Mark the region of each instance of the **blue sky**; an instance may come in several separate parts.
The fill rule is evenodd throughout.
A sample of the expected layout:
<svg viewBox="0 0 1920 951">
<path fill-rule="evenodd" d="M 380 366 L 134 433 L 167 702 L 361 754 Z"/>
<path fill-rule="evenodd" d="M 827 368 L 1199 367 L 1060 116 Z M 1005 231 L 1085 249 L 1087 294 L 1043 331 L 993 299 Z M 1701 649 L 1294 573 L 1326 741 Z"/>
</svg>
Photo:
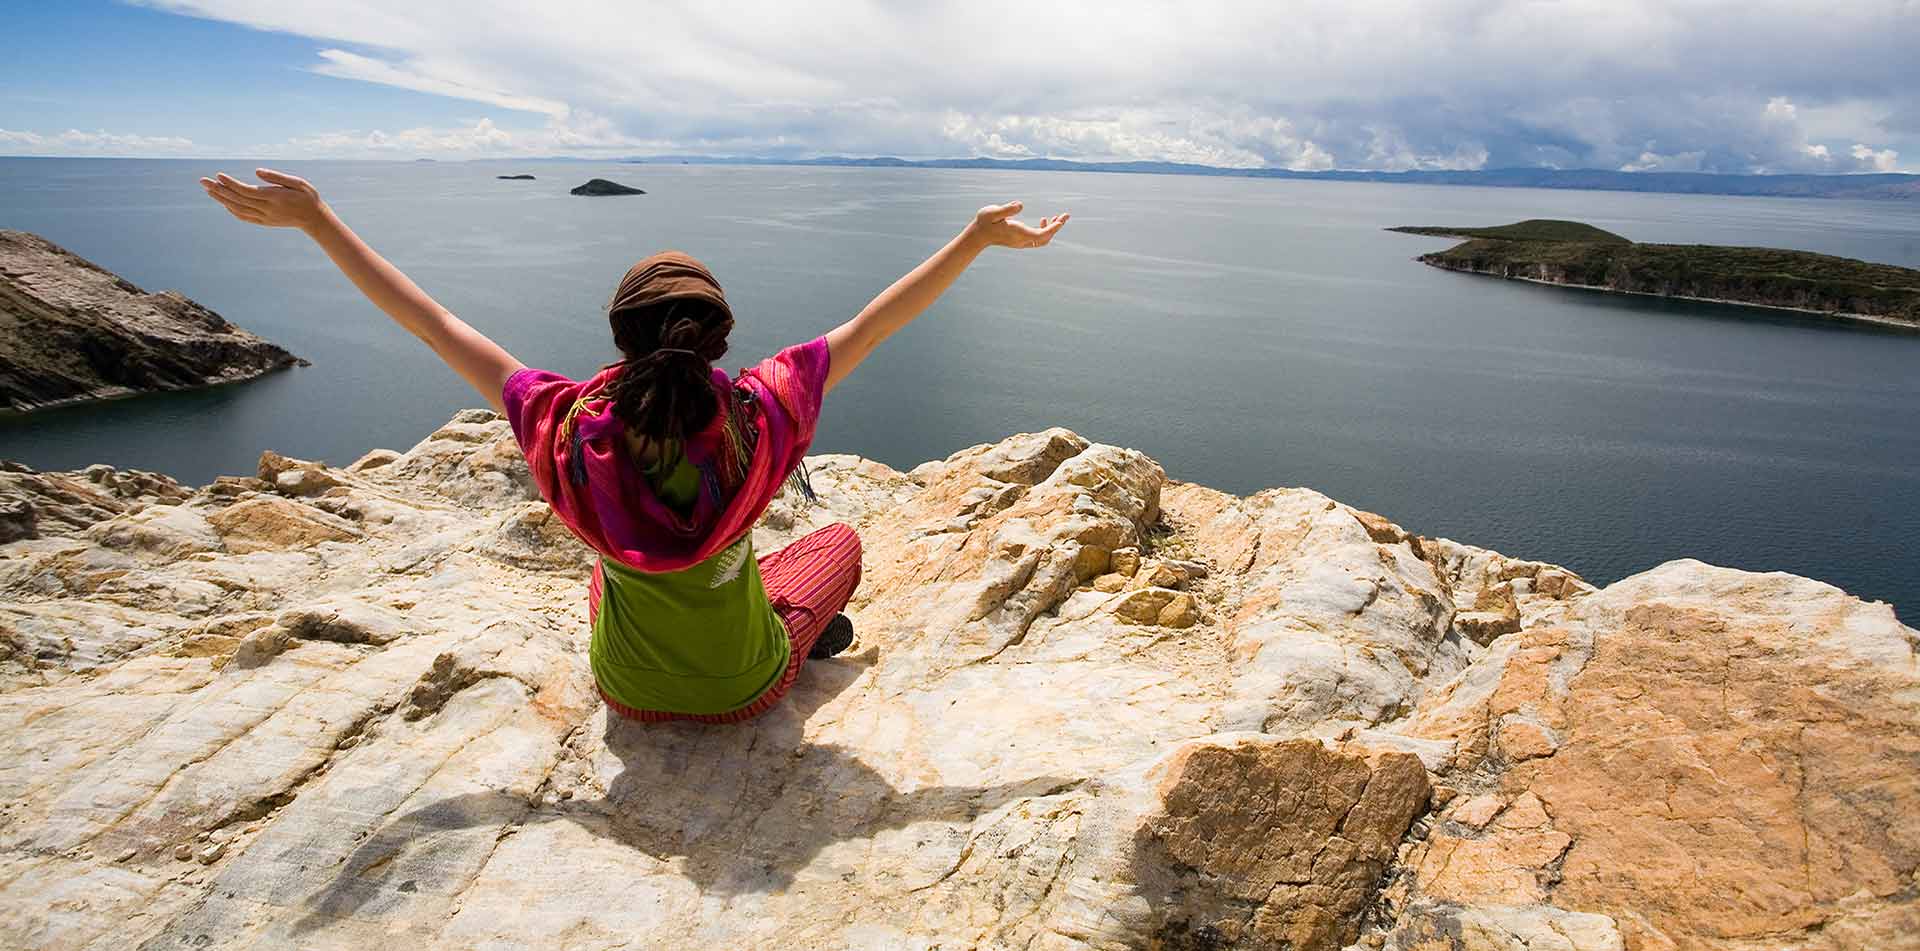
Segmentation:
<svg viewBox="0 0 1920 951">
<path fill-rule="evenodd" d="M 681 153 L 792 156 L 831 154 L 1160 159 L 1240 166 L 1407 169 L 1536 166 L 1764 172 L 1920 171 L 1920 0 L 1852 0 L 1822 4 L 1765 0 L 1392 0 L 1255 3 L 1232 0 L 915 3 L 554 0 L 537 5 L 496 0 L 313 0 L 297 4 L 225 0 L 10 3 L 0 44 L 0 154 L 434 158 Z"/>
<path fill-rule="evenodd" d="M 387 85 L 340 79 L 313 72 L 318 50 L 329 45 L 299 36 L 102 0 L 60 0 L 7 5 L 8 36 L 0 41 L 0 129 L 56 134 L 70 129 L 149 138 L 185 138 L 221 154 L 241 154 L 254 145 L 279 143 L 322 130 L 405 128 L 461 124 L 489 111 L 479 104 Z M 498 120 L 531 119 L 520 124 L 538 126 L 540 117 L 504 111 Z M 135 149 L 113 154 L 169 154 L 165 149 Z M 0 154 L 28 152 L 0 144 Z"/>
</svg>

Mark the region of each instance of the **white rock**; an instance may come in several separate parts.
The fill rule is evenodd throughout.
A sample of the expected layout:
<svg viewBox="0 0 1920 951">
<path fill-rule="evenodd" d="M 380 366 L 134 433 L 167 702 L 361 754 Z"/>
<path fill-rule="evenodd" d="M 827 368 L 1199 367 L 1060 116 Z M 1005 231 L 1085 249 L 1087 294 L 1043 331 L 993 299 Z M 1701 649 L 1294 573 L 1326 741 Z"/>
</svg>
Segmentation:
<svg viewBox="0 0 1920 951">
<path fill-rule="evenodd" d="M 1447 898 L 1426 888 L 1493 888 L 1509 857 L 1576 817 L 1541 789 L 1504 790 L 1483 829 L 1421 817 L 1430 770 L 1470 799 L 1506 777 L 1577 759 L 1594 739 L 1552 705 L 1611 630 L 1711 617 L 1791 656 L 1798 672 L 1911 672 L 1913 631 L 1822 584 L 1680 563 L 1597 592 L 1567 571 L 1406 532 L 1303 488 L 1239 497 L 1173 481 L 1147 456 L 1054 429 L 970 448 L 906 474 L 851 456 L 816 457 L 817 506 L 784 501 L 753 535 L 762 554 L 832 521 L 853 523 L 863 538 L 863 581 L 850 606 L 861 650 L 803 667 L 790 695 L 758 719 L 732 726 L 609 723 L 586 661 L 585 554 L 534 497 L 504 419 L 471 410 L 404 453 L 371 453 L 347 471 L 281 459 L 267 468 L 336 483 L 317 498 L 223 491 L 129 513 L 76 494 L 75 534 L 17 540 L 0 551 L 0 946 L 76 948 L 204 943 L 216 947 L 553 946 L 1119 949 L 1191 942 L 1326 949 L 1361 940 L 1411 948 L 1429 924 L 1475 947 L 1613 951 L 1629 932 L 1604 903 Z M 1890 755 L 1906 756 L 1914 719 L 1885 714 L 1892 692 L 1835 688 L 1830 745 L 1870 730 Z M 1457 635 L 1456 616 L 1510 593 L 1523 628 L 1480 647 Z M 1144 548 L 1181 588 L 1130 588 Z M 1435 879 L 1436 850 L 1450 848 L 1489 875 Z M 1912 899 L 1858 885 L 1872 914 L 1912 914 Z M 191 873 L 142 869 L 138 849 L 160 858 L 201 829 L 211 834 L 174 852 Z M 1784 764 L 1783 741 L 1745 719 L 1742 733 Z M 1854 834 L 1860 868 L 1899 851 Z M 1824 933 L 1870 941 L 1885 936 L 1835 916 Z M 1816 836 L 1848 811 L 1837 806 L 1807 818 Z M 1156 602 L 1128 624 L 1116 603 L 1132 597 Z M 1366 907 L 1398 916 L 1360 931 Z M 1708 857 L 1728 843 L 1706 838 L 1687 846 Z"/>
</svg>

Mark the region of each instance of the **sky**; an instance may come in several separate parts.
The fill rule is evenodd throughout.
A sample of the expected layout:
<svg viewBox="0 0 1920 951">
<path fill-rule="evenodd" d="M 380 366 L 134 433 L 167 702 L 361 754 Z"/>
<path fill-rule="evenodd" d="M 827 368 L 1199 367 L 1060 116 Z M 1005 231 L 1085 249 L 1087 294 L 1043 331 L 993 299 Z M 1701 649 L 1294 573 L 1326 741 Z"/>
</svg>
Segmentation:
<svg viewBox="0 0 1920 951">
<path fill-rule="evenodd" d="M 809 0 L 750 3 L 466 0 L 13 2 L 0 41 L 0 155 L 67 155 L 442 159 L 544 156 L 745 155 L 773 158 L 827 155 L 1165 160 L 1238 167 L 1405 170 L 1541 167 L 1750 173 L 1920 171 L 1920 0 L 1346 0 L 1342 2 Z"/>
</svg>

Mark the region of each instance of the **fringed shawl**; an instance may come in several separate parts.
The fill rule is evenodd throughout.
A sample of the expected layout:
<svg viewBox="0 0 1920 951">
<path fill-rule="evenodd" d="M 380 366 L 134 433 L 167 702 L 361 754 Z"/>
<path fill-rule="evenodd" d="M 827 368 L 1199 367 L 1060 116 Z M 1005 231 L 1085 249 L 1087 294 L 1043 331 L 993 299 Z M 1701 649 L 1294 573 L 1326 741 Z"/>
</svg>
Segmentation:
<svg viewBox="0 0 1920 951">
<path fill-rule="evenodd" d="M 716 367 L 712 379 L 722 407 L 707 428 L 686 438 L 682 450 L 701 473 L 703 487 L 691 511 L 682 515 L 659 498 L 632 458 L 623 439 L 625 428 L 603 391 L 620 367 L 608 367 L 584 382 L 526 367 L 511 374 L 502 393 L 508 416 L 540 494 L 575 535 L 606 558 L 639 571 L 660 572 L 686 569 L 716 554 L 750 530 L 789 477 L 809 501 L 813 498 L 802 461 L 814 435 L 829 361 L 825 337 L 789 348 L 732 378 Z"/>
</svg>

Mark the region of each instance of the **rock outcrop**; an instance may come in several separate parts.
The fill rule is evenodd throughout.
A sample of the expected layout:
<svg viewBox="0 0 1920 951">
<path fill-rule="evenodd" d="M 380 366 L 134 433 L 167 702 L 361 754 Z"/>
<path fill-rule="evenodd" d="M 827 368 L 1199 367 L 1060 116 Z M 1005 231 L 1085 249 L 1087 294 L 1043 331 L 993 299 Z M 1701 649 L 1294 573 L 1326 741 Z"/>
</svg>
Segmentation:
<svg viewBox="0 0 1920 951">
<path fill-rule="evenodd" d="M 644 190 L 599 178 L 595 178 L 570 190 L 569 194 L 584 196 L 603 196 L 636 195 L 645 194 Z"/>
<path fill-rule="evenodd" d="M 1920 684 L 1916 640 L 1888 609 L 1807 579 L 1674 562 L 1597 591 L 1567 570 L 1416 534 L 1304 488 L 1239 497 L 1168 479 L 1151 458 L 1056 429 L 974 447 L 905 473 L 848 455 L 811 459 L 820 506 L 776 502 L 754 534 L 763 552 L 833 520 L 853 522 L 866 543 L 853 650 L 806 666 L 788 699 L 741 726 L 609 722 L 587 671 L 584 589 L 590 558 L 535 496 L 504 420 L 469 410 L 407 452 L 377 451 L 339 469 L 265 453 L 258 472 L 191 490 L 146 472 L 0 473 L 7 537 L 0 566 L 0 946 L 48 948 L 459 947 L 1222 949 L 1492 951 L 1906 947 L 1920 930 Z"/>
<path fill-rule="evenodd" d="M 232 325 L 216 313 L 174 291 L 151 294 L 34 234 L 0 229 L 0 409 L 22 411 L 154 391 L 179 390 L 240 381 L 306 362 L 264 339 Z"/>
</svg>

